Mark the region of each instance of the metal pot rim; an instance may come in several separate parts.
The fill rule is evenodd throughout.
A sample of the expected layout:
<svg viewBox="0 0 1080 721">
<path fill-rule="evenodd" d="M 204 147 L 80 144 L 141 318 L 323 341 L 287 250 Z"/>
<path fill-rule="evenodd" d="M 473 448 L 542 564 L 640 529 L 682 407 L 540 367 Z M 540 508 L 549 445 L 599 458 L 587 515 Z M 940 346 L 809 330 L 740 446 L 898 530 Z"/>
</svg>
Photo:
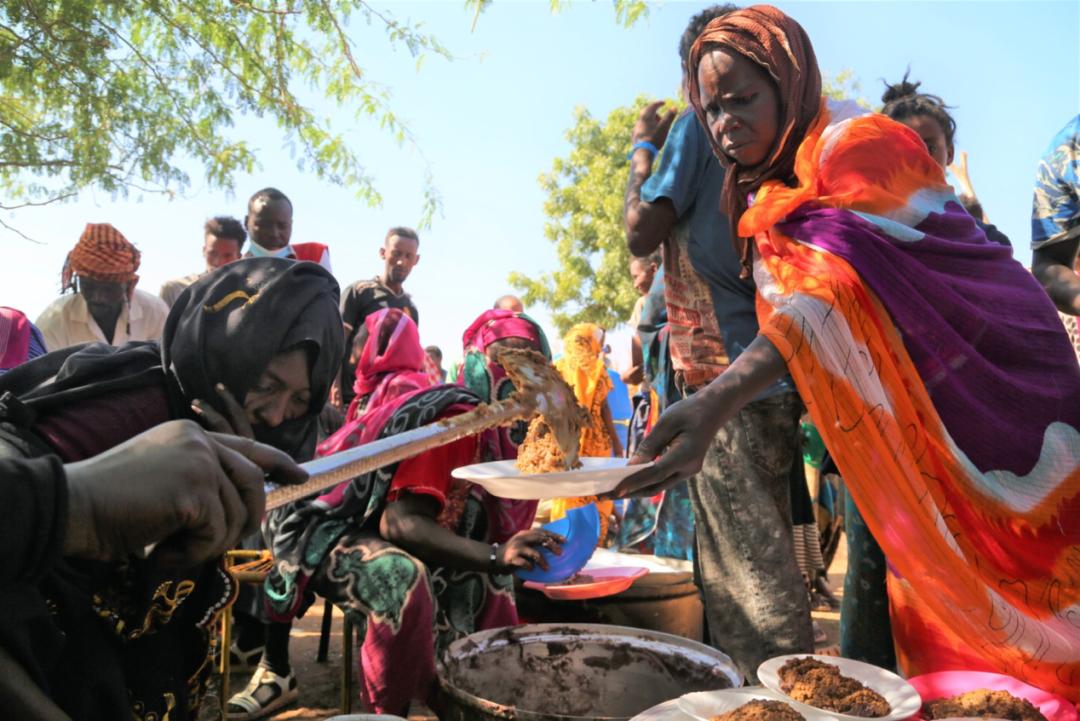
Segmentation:
<svg viewBox="0 0 1080 721">
<path fill-rule="evenodd" d="M 506 637 L 504 643 L 508 645 L 510 641 L 533 638 L 538 641 L 545 636 L 580 638 L 624 638 L 628 641 L 652 641 L 683 649 L 720 671 L 733 688 L 740 687 L 745 680 L 727 655 L 701 643 L 663 632 L 606 624 L 562 623 L 543 624 L 532 624 L 481 631 L 452 642 L 447 648 L 437 666 L 439 686 L 443 692 L 459 701 L 481 708 L 490 715 L 514 721 L 549 721 L 556 716 L 567 721 L 628 721 L 629 716 L 576 716 L 535 712 L 495 703 L 450 684 L 447 672 L 447 661 L 452 656 L 463 659 L 501 646 L 502 638 L 494 639 L 494 643 L 487 643 L 497 636 Z M 467 653 L 460 653 L 466 643 L 475 646 Z"/>
</svg>

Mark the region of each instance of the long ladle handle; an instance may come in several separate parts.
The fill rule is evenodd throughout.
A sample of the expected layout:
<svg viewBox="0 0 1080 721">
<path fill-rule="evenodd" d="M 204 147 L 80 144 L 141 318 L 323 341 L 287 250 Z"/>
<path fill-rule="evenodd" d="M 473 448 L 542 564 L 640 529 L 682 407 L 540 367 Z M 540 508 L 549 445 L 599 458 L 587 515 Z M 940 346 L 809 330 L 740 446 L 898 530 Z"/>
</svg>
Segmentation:
<svg viewBox="0 0 1080 721">
<path fill-rule="evenodd" d="M 427 425 L 384 438 L 301 464 L 309 474 L 309 479 L 302 484 L 290 486 L 275 486 L 267 495 L 266 510 L 271 510 L 300 499 L 331 488 L 344 481 L 414 456 L 431 449 L 500 425 L 505 425 L 517 420 L 530 418 L 535 411 L 534 406 L 512 396 L 508 400 L 488 405 L 482 405 L 471 411 Z"/>
</svg>

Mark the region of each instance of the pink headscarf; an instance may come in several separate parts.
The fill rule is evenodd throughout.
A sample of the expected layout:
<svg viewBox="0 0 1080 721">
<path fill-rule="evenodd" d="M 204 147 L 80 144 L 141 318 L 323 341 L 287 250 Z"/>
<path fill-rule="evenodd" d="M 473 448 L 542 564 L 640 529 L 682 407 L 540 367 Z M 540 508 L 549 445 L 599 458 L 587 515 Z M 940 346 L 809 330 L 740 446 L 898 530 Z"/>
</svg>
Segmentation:
<svg viewBox="0 0 1080 721">
<path fill-rule="evenodd" d="M 45 345 L 40 333 L 22 312 L 12 308 L 0 306 L 0 372 L 12 369 L 45 352 Z"/>
<path fill-rule="evenodd" d="M 483 351 L 493 342 L 508 338 L 523 338 L 533 343 L 538 350 L 546 346 L 546 342 L 542 337 L 539 326 L 522 314 L 502 309 L 492 309 L 484 312 L 469 326 L 463 335 L 463 345 L 466 352 L 472 349 Z"/>
<path fill-rule="evenodd" d="M 357 395 L 347 412 L 347 418 L 353 419 L 359 402 L 363 399 L 367 409 L 378 407 L 386 402 L 411 391 L 432 386 L 432 380 L 426 369 L 426 354 L 421 346 L 417 327 L 410 317 L 398 309 L 383 309 L 367 316 L 365 323 L 367 337 L 357 367 L 353 389 Z"/>
</svg>

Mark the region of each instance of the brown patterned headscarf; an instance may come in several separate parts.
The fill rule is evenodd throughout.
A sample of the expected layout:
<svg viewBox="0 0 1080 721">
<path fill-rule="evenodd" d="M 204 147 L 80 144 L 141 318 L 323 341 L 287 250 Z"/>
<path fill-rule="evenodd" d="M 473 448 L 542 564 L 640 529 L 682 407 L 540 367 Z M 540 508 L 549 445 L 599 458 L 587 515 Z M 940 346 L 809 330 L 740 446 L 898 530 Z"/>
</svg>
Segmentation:
<svg viewBox="0 0 1080 721">
<path fill-rule="evenodd" d="M 749 278 L 751 243 L 737 233 L 739 219 L 747 207 L 747 196 L 768 179 L 788 180 L 793 174 L 797 149 L 821 109 L 821 77 L 813 48 L 805 31 L 797 22 L 775 7 L 768 5 L 755 5 L 725 14 L 709 23 L 693 45 L 689 58 L 689 95 L 694 111 L 709 137 L 714 153 L 726 170 L 720 205 L 731 221 L 731 234 L 743 266 L 741 277 Z M 709 129 L 702 104 L 697 75 L 702 56 L 719 47 L 727 48 L 751 60 L 767 72 L 776 84 L 779 96 L 779 131 L 774 147 L 765 160 L 754 167 L 741 167 L 724 153 Z"/>
<path fill-rule="evenodd" d="M 100 281 L 125 284 L 129 286 L 129 292 L 133 289 L 139 277 L 136 272 L 140 264 L 141 253 L 111 224 L 104 223 L 96 224 L 92 223 L 87 225 L 74 249 L 67 256 L 62 272 L 62 289 L 66 290 L 72 286 L 73 276 L 88 278 Z"/>
</svg>

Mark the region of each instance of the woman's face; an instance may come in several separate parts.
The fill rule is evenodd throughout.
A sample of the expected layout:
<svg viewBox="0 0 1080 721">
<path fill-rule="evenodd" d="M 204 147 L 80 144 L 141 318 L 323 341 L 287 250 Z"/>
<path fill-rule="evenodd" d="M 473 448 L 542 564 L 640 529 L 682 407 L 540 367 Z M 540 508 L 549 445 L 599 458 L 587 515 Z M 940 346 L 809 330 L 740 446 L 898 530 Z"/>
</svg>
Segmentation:
<svg viewBox="0 0 1080 721">
<path fill-rule="evenodd" d="M 273 357 L 259 379 L 250 389 L 244 399 L 243 405 L 246 416 L 253 427 L 261 426 L 273 428 L 288 420 L 293 420 L 309 413 L 311 403 L 310 366 L 307 352 L 302 348 L 292 348 Z"/>
<path fill-rule="evenodd" d="M 938 121 L 929 115 L 913 115 L 898 121 L 916 132 L 924 142 L 931 157 L 944 169 L 952 162 L 953 150 L 949 145 L 944 130 Z"/>
<path fill-rule="evenodd" d="M 701 103 L 705 113 L 709 132 L 726 155 L 739 166 L 751 167 L 759 164 L 768 158 L 776 142 L 779 130 L 779 103 L 778 92 L 772 79 L 761 67 L 744 56 L 724 48 L 719 48 L 705 53 L 698 67 L 698 79 Z"/>
</svg>

